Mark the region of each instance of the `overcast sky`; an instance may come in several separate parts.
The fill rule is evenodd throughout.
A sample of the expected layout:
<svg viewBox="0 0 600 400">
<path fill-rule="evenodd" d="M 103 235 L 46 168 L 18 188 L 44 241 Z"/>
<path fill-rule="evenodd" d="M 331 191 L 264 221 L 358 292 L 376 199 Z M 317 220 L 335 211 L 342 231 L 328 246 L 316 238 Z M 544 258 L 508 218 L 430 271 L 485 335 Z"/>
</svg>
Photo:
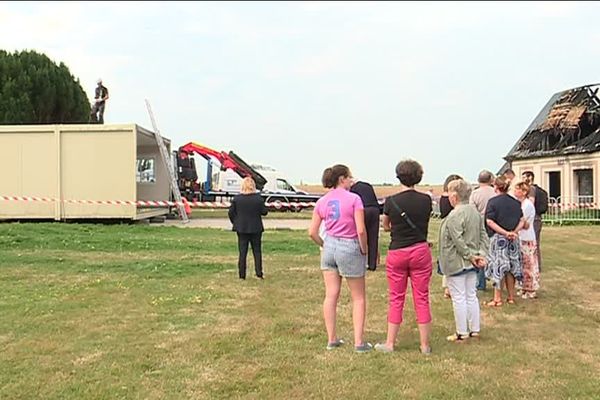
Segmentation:
<svg viewBox="0 0 600 400">
<path fill-rule="evenodd" d="M 440 183 L 449 173 L 458 173 L 473 181 L 483 167 L 495 171 L 504 163 L 502 159 L 550 97 L 560 90 L 600 81 L 600 3 L 271 3 L 157 3 L 1 3 L 0 8 L 0 48 L 7 50 L 35 49 L 68 66 L 91 98 L 97 77 L 102 77 L 111 94 L 105 117 L 106 123 L 134 123 L 151 128 L 143 99 L 150 99 L 162 134 L 179 146 L 193 140 L 218 150 L 233 150 L 247 161 L 271 165 L 286 173 L 292 182 L 319 182 L 322 170 L 333 163 L 346 163 L 356 176 L 374 183 L 395 182 L 394 167 L 399 160 L 412 157 L 424 164 L 424 183 Z"/>
</svg>

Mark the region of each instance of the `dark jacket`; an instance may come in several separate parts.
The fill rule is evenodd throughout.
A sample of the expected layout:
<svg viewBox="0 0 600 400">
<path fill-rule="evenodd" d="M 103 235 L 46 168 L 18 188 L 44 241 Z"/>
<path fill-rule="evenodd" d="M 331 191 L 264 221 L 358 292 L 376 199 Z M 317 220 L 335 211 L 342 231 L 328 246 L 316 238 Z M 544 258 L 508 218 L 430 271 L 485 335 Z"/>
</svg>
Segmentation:
<svg viewBox="0 0 600 400">
<path fill-rule="evenodd" d="M 351 186 L 350 191 L 359 195 L 363 203 L 363 207 L 379 207 L 378 200 L 372 185 L 366 182 L 360 181 Z"/>
<path fill-rule="evenodd" d="M 239 233 L 258 233 L 264 231 L 261 215 L 267 215 L 268 211 L 261 196 L 258 194 L 241 194 L 237 195 L 232 199 L 228 214 L 229 218 L 233 225 L 233 230 Z"/>
<path fill-rule="evenodd" d="M 440 218 L 442 219 L 446 218 L 453 209 L 453 208 L 449 200 L 449 196 L 447 195 L 441 195 L 440 200 L 439 198 Z"/>
</svg>

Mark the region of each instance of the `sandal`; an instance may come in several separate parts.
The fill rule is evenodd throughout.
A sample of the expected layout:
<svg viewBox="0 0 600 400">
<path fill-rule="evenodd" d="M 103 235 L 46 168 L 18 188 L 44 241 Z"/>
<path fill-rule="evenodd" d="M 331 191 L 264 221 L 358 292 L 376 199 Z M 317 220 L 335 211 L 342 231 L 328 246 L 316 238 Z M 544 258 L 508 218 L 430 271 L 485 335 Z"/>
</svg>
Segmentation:
<svg viewBox="0 0 600 400">
<path fill-rule="evenodd" d="M 513 299 L 508 299 L 505 301 L 509 304 L 513 305 L 515 304 L 515 300 Z"/>
<path fill-rule="evenodd" d="M 480 333 L 478 332 L 470 332 L 469 335 L 470 338 L 474 338 L 479 339 L 480 337 Z"/>
<path fill-rule="evenodd" d="M 537 293 L 535 292 L 524 292 L 522 296 L 520 296 L 524 299 L 537 299 Z"/>
<path fill-rule="evenodd" d="M 446 339 L 450 342 L 462 342 L 469 338 L 469 335 L 463 335 L 456 333 L 446 337 Z"/>
<path fill-rule="evenodd" d="M 496 301 L 492 299 L 492 300 L 483 304 L 487 307 L 500 307 L 504 304 L 503 303 L 500 299 L 500 301 Z"/>
</svg>

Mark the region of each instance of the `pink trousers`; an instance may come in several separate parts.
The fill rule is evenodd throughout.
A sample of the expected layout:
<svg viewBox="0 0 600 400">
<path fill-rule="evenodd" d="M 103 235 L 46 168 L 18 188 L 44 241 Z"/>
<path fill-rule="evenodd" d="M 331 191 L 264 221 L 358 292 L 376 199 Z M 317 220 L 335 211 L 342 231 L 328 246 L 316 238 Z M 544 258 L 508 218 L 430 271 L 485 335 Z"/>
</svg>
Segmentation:
<svg viewBox="0 0 600 400">
<path fill-rule="evenodd" d="M 428 243 L 422 242 L 405 248 L 393 250 L 389 250 L 386 259 L 386 267 L 389 290 L 389 299 L 388 322 L 394 324 L 400 324 L 403 320 L 403 311 L 407 289 L 408 279 L 410 276 L 414 304 L 417 322 L 420 324 L 425 324 L 431 322 L 431 312 L 429 300 L 429 289 L 432 272 L 432 258 Z"/>
</svg>

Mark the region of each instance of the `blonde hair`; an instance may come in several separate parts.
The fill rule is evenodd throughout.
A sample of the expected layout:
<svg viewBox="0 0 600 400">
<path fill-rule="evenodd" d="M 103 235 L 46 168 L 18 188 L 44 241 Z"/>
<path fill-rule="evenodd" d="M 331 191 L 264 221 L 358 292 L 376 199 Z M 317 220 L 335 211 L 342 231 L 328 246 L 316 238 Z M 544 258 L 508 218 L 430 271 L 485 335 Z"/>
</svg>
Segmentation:
<svg viewBox="0 0 600 400">
<path fill-rule="evenodd" d="M 456 179 L 448 183 L 448 193 L 456 193 L 460 204 L 464 204 L 469 202 L 471 191 L 471 187 L 465 180 L 461 179 Z"/>
<path fill-rule="evenodd" d="M 531 186 L 526 182 L 524 181 L 520 181 L 515 185 L 515 189 L 517 189 L 521 190 L 526 193 L 528 193 L 530 189 Z"/>
<path fill-rule="evenodd" d="M 241 193 L 244 194 L 251 194 L 256 192 L 256 186 L 254 180 L 250 177 L 246 177 L 242 180 L 241 189 Z"/>
</svg>

